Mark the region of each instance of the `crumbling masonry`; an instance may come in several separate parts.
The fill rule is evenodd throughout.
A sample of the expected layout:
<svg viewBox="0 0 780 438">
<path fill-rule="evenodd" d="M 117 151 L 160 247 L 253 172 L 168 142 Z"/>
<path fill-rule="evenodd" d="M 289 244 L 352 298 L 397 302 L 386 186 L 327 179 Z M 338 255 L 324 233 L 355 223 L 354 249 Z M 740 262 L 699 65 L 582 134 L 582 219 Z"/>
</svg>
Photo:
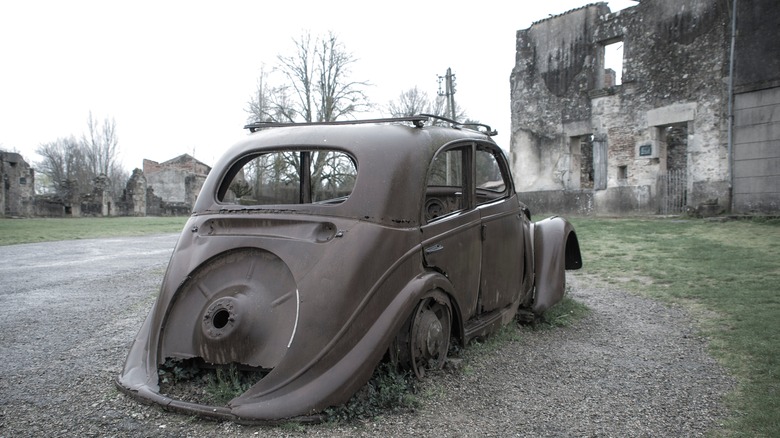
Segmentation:
<svg viewBox="0 0 780 438">
<path fill-rule="evenodd" d="M 705 215 L 724 211 L 776 213 L 780 210 L 780 59 L 777 30 L 780 26 L 780 3 L 775 0 L 737 1 L 736 21 L 732 12 L 733 0 L 643 0 L 635 6 L 612 14 L 605 3 L 596 3 L 535 23 L 528 29 L 517 31 L 516 65 L 511 76 L 512 137 L 511 156 L 518 191 L 535 210 L 582 214 L 671 214 L 692 211 Z M 605 69 L 605 48 L 616 42 L 623 45 L 622 73 Z M 732 25 L 737 28 L 732 52 Z M 732 113 L 734 124 L 729 128 Z"/>
<path fill-rule="evenodd" d="M 34 171 L 19 153 L 0 151 L 0 217 L 29 217 L 33 215 L 34 187 Z"/>
</svg>

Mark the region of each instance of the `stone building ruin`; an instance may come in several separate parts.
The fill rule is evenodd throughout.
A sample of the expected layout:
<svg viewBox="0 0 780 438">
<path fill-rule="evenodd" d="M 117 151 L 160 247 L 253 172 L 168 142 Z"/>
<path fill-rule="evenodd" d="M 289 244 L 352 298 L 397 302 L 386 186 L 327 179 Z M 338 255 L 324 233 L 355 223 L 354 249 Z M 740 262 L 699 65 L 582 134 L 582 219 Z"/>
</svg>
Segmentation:
<svg viewBox="0 0 780 438">
<path fill-rule="evenodd" d="M 152 210 L 148 214 L 169 214 L 174 215 L 189 214 L 211 168 L 188 154 L 184 154 L 170 160 L 160 163 L 147 159 L 143 159 L 143 172 L 145 176 L 147 185 L 152 192 L 148 198 L 147 208 Z"/>
<path fill-rule="evenodd" d="M 210 167 L 186 154 L 162 163 L 144 159 L 144 166 L 148 174 L 136 167 L 121 193 L 113 193 L 110 179 L 105 175 L 99 175 L 90 182 L 89 187 L 78 187 L 76 181 L 67 181 L 74 186 L 63 195 L 48 193 L 36 194 L 34 186 L 34 169 L 17 153 L 0 151 L 0 175 L 2 182 L 0 193 L 0 217 L 75 217 L 94 216 L 98 217 L 121 216 L 177 216 L 190 214 Z"/>
<path fill-rule="evenodd" d="M 23 158 L 20 154 L 13 152 L 0 151 L 0 195 L 0 217 L 28 217 L 33 216 L 34 212 L 33 201 L 34 203 L 34 171 L 31 167 Z"/>
<path fill-rule="evenodd" d="M 780 209 L 780 62 L 777 31 L 780 26 L 780 3 L 775 0 L 736 1 L 736 21 L 732 12 L 733 1 L 711 0 L 641 0 L 634 6 L 612 14 L 605 3 L 595 3 L 534 23 L 530 28 L 517 31 L 516 64 L 510 77 L 512 122 L 511 157 L 517 188 L 524 200 L 538 211 L 584 214 L 674 214 L 692 210 L 704 215 L 730 211 L 742 213 L 777 213 Z M 605 66 L 605 57 L 614 46 L 622 46 L 622 71 L 615 71 Z"/>
</svg>

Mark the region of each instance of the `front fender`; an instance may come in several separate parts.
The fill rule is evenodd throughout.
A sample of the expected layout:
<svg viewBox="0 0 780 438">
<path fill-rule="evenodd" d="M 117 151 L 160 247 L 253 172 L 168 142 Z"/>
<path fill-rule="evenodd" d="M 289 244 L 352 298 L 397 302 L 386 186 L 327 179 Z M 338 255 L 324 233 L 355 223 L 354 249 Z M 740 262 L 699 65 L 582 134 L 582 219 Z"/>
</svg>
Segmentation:
<svg viewBox="0 0 780 438">
<path fill-rule="evenodd" d="M 568 221 L 560 217 L 551 217 L 532 224 L 531 229 L 534 253 L 535 293 L 532 309 L 535 314 L 540 314 L 561 300 L 565 292 L 565 270 L 581 269 L 582 265 L 582 260 L 577 237 L 573 227 Z"/>
</svg>

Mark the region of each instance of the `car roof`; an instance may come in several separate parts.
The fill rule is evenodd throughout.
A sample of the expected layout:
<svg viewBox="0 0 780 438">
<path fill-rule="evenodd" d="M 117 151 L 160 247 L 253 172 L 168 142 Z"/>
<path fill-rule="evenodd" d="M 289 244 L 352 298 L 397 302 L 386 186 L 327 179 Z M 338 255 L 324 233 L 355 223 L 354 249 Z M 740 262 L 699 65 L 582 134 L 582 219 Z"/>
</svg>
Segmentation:
<svg viewBox="0 0 780 438">
<path fill-rule="evenodd" d="M 349 217 L 392 225 L 417 225 L 420 220 L 420 194 L 424 187 L 428 166 L 434 154 L 443 146 L 453 142 L 470 141 L 495 144 L 487 133 L 455 126 L 428 126 L 414 118 L 386 119 L 333 123 L 289 124 L 263 124 L 246 126 L 253 132 L 227 150 L 215 165 L 208 177 L 195 204 L 194 213 L 233 210 L 271 210 L 265 206 L 248 207 L 219 203 L 216 196 L 219 186 L 231 167 L 243 157 L 261 152 L 282 149 L 330 149 L 343 151 L 355 158 L 358 168 L 358 175 L 353 192 L 345 202 L 337 205 L 303 204 L 285 205 L 283 210 L 298 213 Z"/>
</svg>

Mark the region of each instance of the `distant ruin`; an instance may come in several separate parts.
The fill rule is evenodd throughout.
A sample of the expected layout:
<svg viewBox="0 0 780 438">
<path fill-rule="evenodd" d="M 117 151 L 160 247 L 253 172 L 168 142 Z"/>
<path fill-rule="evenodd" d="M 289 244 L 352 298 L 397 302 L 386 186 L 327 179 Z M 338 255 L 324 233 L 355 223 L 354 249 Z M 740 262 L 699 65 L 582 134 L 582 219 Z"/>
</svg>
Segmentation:
<svg viewBox="0 0 780 438">
<path fill-rule="evenodd" d="M 23 158 L 19 153 L 0 151 L 0 175 L 2 179 L 2 187 L 0 191 L 0 217 L 28 217 L 33 215 L 34 209 L 34 183 L 35 175 L 34 171 L 31 167 Z"/>
<path fill-rule="evenodd" d="M 97 176 L 86 190 L 80 188 L 68 191 L 66 196 L 58 196 L 51 194 L 35 194 L 34 185 L 35 170 L 17 153 L 0 151 L 0 174 L 3 180 L 3 189 L 0 193 L 0 217 L 78 217 L 93 216 L 97 217 L 120 216 L 181 216 L 190 214 L 204 181 L 211 168 L 207 165 L 186 154 L 162 163 L 144 159 L 144 170 L 136 168 L 128 180 L 122 193 L 112 193 L 111 182 L 105 174 Z"/>
<path fill-rule="evenodd" d="M 170 160 L 160 163 L 147 159 L 143 159 L 143 171 L 148 189 L 152 191 L 152 195 L 147 197 L 147 214 L 154 215 L 181 215 L 190 213 L 211 167 L 187 154 L 184 154 Z"/>
<path fill-rule="evenodd" d="M 511 157 L 517 188 L 524 200 L 538 211 L 577 214 L 678 214 L 686 211 L 708 216 L 726 211 L 745 213 L 777 213 L 780 209 L 780 57 L 777 52 L 777 30 L 780 25 L 780 4 L 774 0 L 739 2 L 735 22 L 729 3 L 712 0 L 643 0 L 633 7 L 612 13 L 605 3 L 595 3 L 534 23 L 531 27 L 517 32 L 516 64 L 510 77 L 512 118 Z M 606 53 L 622 46 L 622 71 L 615 71 L 605 66 Z M 732 53 L 732 24 L 737 30 Z M 730 75 L 733 58 L 734 74 Z"/>
</svg>

